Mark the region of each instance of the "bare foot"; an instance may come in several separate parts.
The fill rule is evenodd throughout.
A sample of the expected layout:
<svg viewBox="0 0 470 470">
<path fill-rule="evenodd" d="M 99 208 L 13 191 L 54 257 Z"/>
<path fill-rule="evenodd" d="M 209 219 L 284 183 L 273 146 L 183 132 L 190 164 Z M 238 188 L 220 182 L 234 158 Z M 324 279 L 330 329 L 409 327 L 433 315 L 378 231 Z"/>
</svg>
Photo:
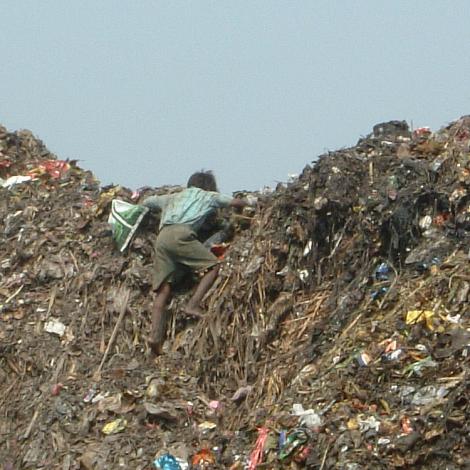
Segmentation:
<svg viewBox="0 0 470 470">
<path fill-rule="evenodd" d="M 198 319 L 202 319 L 204 315 L 203 314 L 202 310 L 198 307 L 194 307 L 189 305 L 187 305 L 183 310 L 184 313 L 189 316 L 194 317 Z"/>
</svg>

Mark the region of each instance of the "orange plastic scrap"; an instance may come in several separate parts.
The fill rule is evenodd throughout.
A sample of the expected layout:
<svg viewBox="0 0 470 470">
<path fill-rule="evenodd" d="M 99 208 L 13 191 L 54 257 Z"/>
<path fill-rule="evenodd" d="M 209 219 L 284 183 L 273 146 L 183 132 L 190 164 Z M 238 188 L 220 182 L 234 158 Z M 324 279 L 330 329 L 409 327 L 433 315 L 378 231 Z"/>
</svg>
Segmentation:
<svg viewBox="0 0 470 470">
<path fill-rule="evenodd" d="M 256 467 L 262 462 L 263 458 L 263 453 L 266 441 L 269 433 L 269 429 L 265 427 L 259 427 L 258 430 L 258 437 L 253 450 L 250 455 L 250 462 L 247 470 L 256 470 Z"/>
<path fill-rule="evenodd" d="M 385 340 L 385 341 L 387 344 L 385 349 L 384 352 L 387 353 L 395 351 L 397 348 L 397 341 L 395 340 L 387 339 L 389 340 Z"/>
<path fill-rule="evenodd" d="M 410 419 L 410 418 L 405 416 L 401 418 L 401 423 L 402 431 L 406 434 L 410 434 L 414 431 L 413 430 Z"/>
<path fill-rule="evenodd" d="M 192 461 L 192 465 L 195 466 L 199 465 L 199 466 L 216 464 L 215 463 L 215 459 L 214 455 L 209 449 L 205 448 L 203 449 L 193 456 Z"/>
<path fill-rule="evenodd" d="M 442 226 L 449 218 L 449 214 L 447 213 L 441 213 L 436 216 L 433 221 L 436 226 Z"/>
</svg>

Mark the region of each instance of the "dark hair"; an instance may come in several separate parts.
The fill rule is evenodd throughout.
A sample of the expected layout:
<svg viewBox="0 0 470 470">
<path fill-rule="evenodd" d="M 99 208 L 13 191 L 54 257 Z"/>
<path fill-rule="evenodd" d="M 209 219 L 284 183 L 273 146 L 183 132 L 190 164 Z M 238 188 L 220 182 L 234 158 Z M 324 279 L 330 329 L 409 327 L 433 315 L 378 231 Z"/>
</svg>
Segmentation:
<svg viewBox="0 0 470 470">
<path fill-rule="evenodd" d="M 187 187 L 196 187 L 208 191 L 218 191 L 216 182 L 215 177 L 211 171 L 202 171 L 194 173 L 190 177 L 187 183 Z"/>
</svg>

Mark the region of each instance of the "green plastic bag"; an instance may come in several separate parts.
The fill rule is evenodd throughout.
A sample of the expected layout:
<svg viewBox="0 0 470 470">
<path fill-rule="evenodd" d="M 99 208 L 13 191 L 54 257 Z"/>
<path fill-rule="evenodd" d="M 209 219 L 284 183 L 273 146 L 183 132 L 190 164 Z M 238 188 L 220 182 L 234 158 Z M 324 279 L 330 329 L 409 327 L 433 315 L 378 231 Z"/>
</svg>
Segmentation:
<svg viewBox="0 0 470 470">
<path fill-rule="evenodd" d="M 124 252 L 124 251 L 131 241 L 136 231 L 144 217 L 147 213 L 149 209 L 147 207 L 139 205 L 134 205 L 118 199 L 113 199 L 111 211 L 107 222 L 111 225 L 113 238 L 120 252 Z"/>
</svg>

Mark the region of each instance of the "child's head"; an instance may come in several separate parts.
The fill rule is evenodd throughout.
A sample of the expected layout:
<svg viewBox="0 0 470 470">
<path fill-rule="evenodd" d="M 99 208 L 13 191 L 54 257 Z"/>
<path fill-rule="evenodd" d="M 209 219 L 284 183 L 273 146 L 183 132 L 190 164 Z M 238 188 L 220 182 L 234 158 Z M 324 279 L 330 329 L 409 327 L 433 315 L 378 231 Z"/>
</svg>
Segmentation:
<svg viewBox="0 0 470 470">
<path fill-rule="evenodd" d="M 191 175 L 187 183 L 187 187 L 196 187 L 202 189 L 206 191 L 217 191 L 217 186 L 216 182 L 215 177 L 211 171 L 201 171 L 195 173 Z"/>
</svg>

